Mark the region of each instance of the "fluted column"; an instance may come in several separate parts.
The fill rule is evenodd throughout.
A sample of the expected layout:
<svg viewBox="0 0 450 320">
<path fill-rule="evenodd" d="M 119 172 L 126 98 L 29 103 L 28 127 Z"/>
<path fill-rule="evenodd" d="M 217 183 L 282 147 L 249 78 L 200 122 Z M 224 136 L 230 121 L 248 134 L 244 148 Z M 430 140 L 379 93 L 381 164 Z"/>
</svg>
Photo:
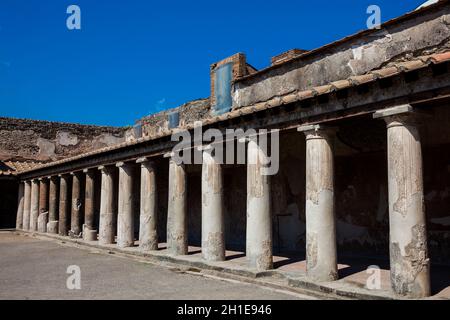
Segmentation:
<svg viewBox="0 0 450 320">
<path fill-rule="evenodd" d="M 413 298 L 422 298 L 430 295 L 430 263 L 428 255 L 426 219 L 424 201 L 421 140 L 418 128 L 421 115 L 413 112 L 412 106 L 406 105 L 377 112 L 374 117 L 378 118 L 383 117 L 387 124 L 388 173 L 390 233 L 390 261 L 391 283 L 393 290 L 398 294 Z"/>
<path fill-rule="evenodd" d="M 203 148 L 202 181 L 202 255 L 205 260 L 210 261 L 221 261 L 225 260 L 225 247 L 223 205 L 222 167 L 214 158 L 211 153 L 212 149 L 209 145 L 208 147 Z"/>
<path fill-rule="evenodd" d="M 266 270 L 274 268 L 273 267 L 272 221 L 271 210 L 270 181 L 270 176 L 262 174 L 268 163 L 267 156 L 255 140 L 251 139 L 247 143 L 247 156 L 248 160 L 247 169 L 247 226 L 246 255 L 250 266 L 259 270 Z"/>
<path fill-rule="evenodd" d="M 115 236 L 114 227 L 114 186 L 113 169 L 112 167 L 100 166 L 99 169 L 102 175 L 101 180 L 101 202 L 100 211 L 99 234 L 99 244 L 113 244 Z"/>
<path fill-rule="evenodd" d="M 47 233 L 53 234 L 57 234 L 58 232 L 58 223 L 59 225 L 58 218 L 58 186 L 59 184 L 58 177 L 54 176 L 50 177 L 49 178 L 49 214 L 47 226 Z"/>
<path fill-rule="evenodd" d="M 16 218 L 16 229 L 19 230 L 23 229 L 23 223 L 24 203 L 24 191 L 25 187 L 24 186 L 24 182 L 19 182 L 18 191 L 18 206 Z"/>
<path fill-rule="evenodd" d="M 141 165 L 141 179 L 140 202 L 140 218 L 139 241 L 139 247 L 143 250 L 158 250 L 158 227 L 157 204 L 157 194 L 156 185 L 155 168 L 154 163 L 146 158 L 141 158 L 136 161 Z"/>
<path fill-rule="evenodd" d="M 188 255 L 188 243 L 187 220 L 187 185 L 185 168 L 184 164 L 177 164 L 171 156 L 172 155 L 166 155 L 166 157 L 170 157 L 169 166 L 168 214 L 167 225 L 167 246 L 170 253 L 174 255 Z"/>
<path fill-rule="evenodd" d="M 71 211 L 71 229 L 69 235 L 75 237 L 79 237 L 81 233 L 81 215 L 83 203 L 81 197 L 81 174 L 77 172 L 71 173 L 72 177 L 72 188 Z"/>
<path fill-rule="evenodd" d="M 95 192 L 94 185 L 95 175 L 93 169 L 86 169 L 82 171 L 85 173 L 86 180 L 85 187 L 85 208 L 84 206 L 85 213 L 85 217 L 83 227 L 83 239 L 89 241 L 95 241 L 97 238 L 97 230 L 94 229 L 95 207 Z"/>
<path fill-rule="evenodd" d="M 69 188 L 70 176 L 66 175 L 59 175 L 60 179 L 60 186 L 59 209 L 59 223 L 58 227 L 59 235 L 64 236 L 68 236 L 68 222 L 70 202 Z"/>
<path fill-rule="evenodd" d="M 130 247 L 134 245 L 134 223 L 133 200 L 133 166 L 129 163 L 120 162 L 116 165 L 119 169 L 119 184 L 118 207 L 118 219 L 117 224 L 118 228 L 117 233 L 117 245 L 120 247 Z"/>
<path fill-rule="evenodd" d="M 46 178 L 40 178 L 39 181 L 39 206 L 38 227 L 38 231 L 45 234 L 46 230 L 47 223 L 48 217 L 48 179 Z"/>
<path fill-rule="evenodd" d="M 336 228 L 334 202 L 334 161 L 333 146 L 335 129 L 317 125 L 299 127 L 299 130 L 306 135 L 306 248 L 307 274 L 309 278 L 319 281 L 332 281 L 338 279 L 336 234 Z"/>
<path fill-rule="evenodd" d="M 25 181 L 24 184 L 24 199 L 23 220 L 23 230 L 30 230 L 30 220 L 31 200 L 31 182 L 29 181 Z"/>
<path fill-rule="evenodd" d="M 32 179 L 31 190 L 31 199 L 30 220 L 30 231 L 36 231 L 38 230 L 38 226 L 39 204 L 39 180 L 35 179 L 33 181 Z"/>
</svg>

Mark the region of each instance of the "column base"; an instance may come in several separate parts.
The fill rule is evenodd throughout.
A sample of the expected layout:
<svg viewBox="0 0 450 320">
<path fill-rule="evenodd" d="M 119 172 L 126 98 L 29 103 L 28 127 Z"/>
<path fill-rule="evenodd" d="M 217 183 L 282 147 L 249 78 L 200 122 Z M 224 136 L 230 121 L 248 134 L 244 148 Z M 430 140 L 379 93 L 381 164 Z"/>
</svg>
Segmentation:
<svg viewBox="0 0 450 320">
<path fill-rule="evenodd" d="M 51 221 L 47 223 L 47 233 L 54 234 L 58 234 L 58 231 L 59 221 Z"/>
<path fill-rule="evenodd" d="M 141 243 L 139 244 L 139 248 L 144 251 L 154 251 L 158 250 L 158 240 L 152 239 L 154 240 L 149 240 Z M 139 241 L 141 241 L 140 239 Z"/>
<path fill-rule="evenodd" d="M 97 230 L 93 230 L 88 227 L 87 225 L 83 224 L 83 230 L 82 234 L 83 236 L 83 240 L 88 241 L 96 241 L 97 239 Z"/>
<path fill-rule="evenodd" d="M 273 258 L 271 254 L 261 254 L 259 255 L 247 255 L 247 258 L 249 267 L 255 269 L 259 271 L 265 271 L 272 270 L 273 268 Z"/>
<path fill-rule="evenodd" d="M 68 235 L 69 237 L 74 238 L 82 238 L 82 234 L 80 233 L 75 233 L 74 231 L 70 230 L 69 229 Z"/>
<path fill-rule="evenodd" d="M 45 233 L 46 232 L 47 220 L 48 213 L 41 213 L 38 217 L 38 226 L 37 231 L 43 233 Z"/>
</svg>

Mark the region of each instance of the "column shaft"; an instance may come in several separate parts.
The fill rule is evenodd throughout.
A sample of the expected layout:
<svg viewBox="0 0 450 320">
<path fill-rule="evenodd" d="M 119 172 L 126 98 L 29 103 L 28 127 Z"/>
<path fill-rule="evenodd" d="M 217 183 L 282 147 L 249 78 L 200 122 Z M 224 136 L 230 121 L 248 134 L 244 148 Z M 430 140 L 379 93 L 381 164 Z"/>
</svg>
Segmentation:
<svg viewBox="0 0 450 320">
<path fill-rule="evenodd" d="M 133 167 L 129 164 L 121 163 L 116 164 L 119 169 L 119 191 L 118 200 L 117 243 L 118 247 L 130 247 L 134 245 L 134 224 L 133 201 Z"/>
<path fill-rule="evenodd" d="M 57 213 L 58 207 L 58 178 L 56 177 L 50 177 L 49 182 L 49 214 L 47 226 L 47 232 L 53 234 L 57 234 L 58 232 L 58 211 Z"/>
<path fill-rule="evenodd" d="M 83 239 L 89 241 L 95 241 L 97 238 L 97 230 L 94 229 L 95 205 L 95 193 L 94 184 L 95 176 L 93 170 L 83 170 L 86 174 L 85 193 L 85 204 L 84 208 L 85 212 L 84 213 L 85 215 L 83 227 Z"/>
<path fill-rule="evenodd" d="M 66 236 L 68 235 L 68 219 L 70 202 L 69 197 L 69 175 L 60 175 L 60 186 L 59 209 L 59 223 L 58 227 L 59 235 Z"/>
<path fill-rule="evenodd" d="M 202 255 L 205 260 L 210 261 L 225 261 L 225 256 L 224 222 L 223 211 L 223 194 L 222 167 L 216 161 L 211 154 L 210 150 L 203 150 L 202 180 Z"/>
<path fill-rule="evenodd" d="M 391 284 L 396 293 L 414 298 L 430 296 L 430 268 L 428 255 L 425 208 L 424 203 L 422 161 L 422 156 L 420 136 L 413 115 L 400 115 L 386 118 L 388 142 L 388 177 L 389 199 L 390 235 L 390 252 Z"/>
<path fill-rule="evenodd" d="M 38 231 L 42 233 L 46 232 L 46 229 L 48 217 L 48 180 L 47 178 L 43 178 L 39 180 L 39 206 L 38 227 Z"/>
<path fill-rule="evenodd" d="M 247 166 L 247 226 L 246 255 L 251 267 L 260 270 L 267 270 L 273 268 L 272 224 L 271 207 L 270 184 L 270 176 L 262 174 L 267 163 L 267 157 L 256 141 L 250 140 L 247 146 L 248 163 Z"/>
<path fill-rule="evenodd" d="M 82 209 L 81 188 L 81 175 L 78 173 L 72 173 L 72 183 L 71 216 L 71 226 L 70 235 L 75 237 L 79 237 L 81 233 L 81 213 Z"/>
<path fill-rule="evenodd" d="M 39 204 L 39 182 L 37 179 L 33 180 L 32 179 L 31 190 L 31 200 L 30 219 L 30 231 L 37 231 L 38 227 Z"/>
<path fill-rule="evenodd" d="M 24 182 L 19 182 L 18 193 L 18 206 L 16 218 L 16 229 L 19 230 L 23 229 L 23 223 L 24 203 L 24 191 L 25 187 L 24 186 Z"/>
<path fill-rule="evenodd" d="M 24 184 L 24 200 L 23 221 L 23 230 L 30 230 L 30 220 L 31 200 L 31 182 L 29 181 L 25 181 Z"/>
<path fill-rule="evenodd" d="M 158 233 L 157 198 L 156 181 L 154 164 L 146 159 L 139 159 L 137 163 L 141 163 L 141 174 L 140 207 L 140 218 L 139 241 L 139 247 L 144 250 L 158 250 Z"/>
<path fill-rule="evenodd" d="M 304 131 L 306 135 L 306 248 L 307 276 L 317 281 L 332 281 L 338 279 L 336 234 L 336 229 L 334 203 L 334 162 L 333 149 L 334 131 L 331 129 L 314 126 L 314 129 Z"/>
<path fill-rule="evenodd" d="M 169 166 L 169 192 L 168 208 L 167 231 L 167 246 L 170 253 L 176 255 L 187 255 L 188 253 L 187 213 L 187 195 L 186 191 L 187 187 L 186 182 L 186 177 L 185 166 L 182 164 L 178 165 L 173 159 L 170 159 Z"/>
<path fill-rule="evenodd" d="M 101 202 L 100 211 L 99 234 L 99 244 L 113 244 L 115 235 L 114 228 L 114 188 L 113 169 L 111 168 L 103 166 L 99 168 L 102 174 L 101 181 Z"/>
</svg>

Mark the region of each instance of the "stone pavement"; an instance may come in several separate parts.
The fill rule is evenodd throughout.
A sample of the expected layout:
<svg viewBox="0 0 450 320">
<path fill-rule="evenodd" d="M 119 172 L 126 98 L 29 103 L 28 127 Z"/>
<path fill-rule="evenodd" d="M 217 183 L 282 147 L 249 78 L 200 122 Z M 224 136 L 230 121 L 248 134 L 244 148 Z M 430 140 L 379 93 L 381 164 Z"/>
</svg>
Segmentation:
<svg viewBox="0 0 450 320">
<path fill-rule="evenodd" d="M 340 280 L 331 282 L 314 283 L 305 277 L 305 262 L 304 257 L 291 254 L 286 256 L 274 255 L 274 270 L 265 272 L 256 272 L 248 267 L 244 252 L 226 251 L 226 262 L 204 262 L 201 257 L 201 247 L 189 246 L 189 256 L 173 256 L 168 253 L 165 247 L 165 243 L 160 243 L 158 251 L 141 252 L 137 247 L 137 240 L 134 247 L 119 249 L 115 244 L 99 246 L 97 241 L 86 241 L 53 235 L 22 232 L 14 232 L 22 236 L 14 236 L 14 239 L 21 238 L 37 237 L 43 239 L 51 239 L 64 242 L 68 244 L 85 247 L 142 259 L 158 264 L 189 270 L 199 273 L 237 280 L 282 290 L 287 290 L 313 297 L 326 298 L 386 299 L 400 299 L 390 291 L 389 266 L 387 261 L 372 259 L 339 258 L 339 272 Z M 432 299 L 450 299 L 450 267 L 442 266 L 434 266 L 432 270 Z M 372 265 L 380 266 L 381 284 L 380 290 L 367 290 L 366 284 L 368 277 L 367 268 Z"/>
<path fill-rule="evenodd" d="M 0 231 L 0 299 L 165 299 L 222 299 L 226 300 L 255 299 L 271 300 L 314 299 L 310 296 L 274 290 L 235 281 L 228 281 L 186 273 L 179 269 L 164 267 L 124 258 L 117 255 L 108 255 L 94 249 L 85 250 L 69 246 L 64 246 L 54 241 L 48 241 L 17 235 L 13 232 Z M 67 278 L 71 275 L 66 273 L 68 265 L 78 265 L 81 269 L 81 290 L 69 290 L 66 285 Z"/>
</svg>

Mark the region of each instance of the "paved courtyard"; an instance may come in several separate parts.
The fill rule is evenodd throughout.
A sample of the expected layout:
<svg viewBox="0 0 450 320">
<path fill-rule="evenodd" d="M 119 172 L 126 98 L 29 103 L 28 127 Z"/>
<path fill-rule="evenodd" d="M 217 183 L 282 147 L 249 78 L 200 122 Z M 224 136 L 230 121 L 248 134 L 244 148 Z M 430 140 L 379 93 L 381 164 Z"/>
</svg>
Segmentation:
<svg viewBox="0 0 450 320">
<path fill-rule="evenodd" d="M 233 281 L 229 281 L 178 272 L 172 269 L 114 255 L 110 255 L 91 250 L 80 249 L 69 246 L 63 246 L 55 242 L 35 239 L 28 237 L 20 236 L 8 231 L 0 231 L 0 299 L 165 299 L 202 299 L 249 300 L 256 299 L 271 300 L 314 299 L 308 296 L 273 290 L 249 284 Z M 66 283 L 71 274 L 66 273 L 67 268 L 72 265 L 79 266 L 81 271 L 81 290 L 68 290 Z"/>
</svg>

